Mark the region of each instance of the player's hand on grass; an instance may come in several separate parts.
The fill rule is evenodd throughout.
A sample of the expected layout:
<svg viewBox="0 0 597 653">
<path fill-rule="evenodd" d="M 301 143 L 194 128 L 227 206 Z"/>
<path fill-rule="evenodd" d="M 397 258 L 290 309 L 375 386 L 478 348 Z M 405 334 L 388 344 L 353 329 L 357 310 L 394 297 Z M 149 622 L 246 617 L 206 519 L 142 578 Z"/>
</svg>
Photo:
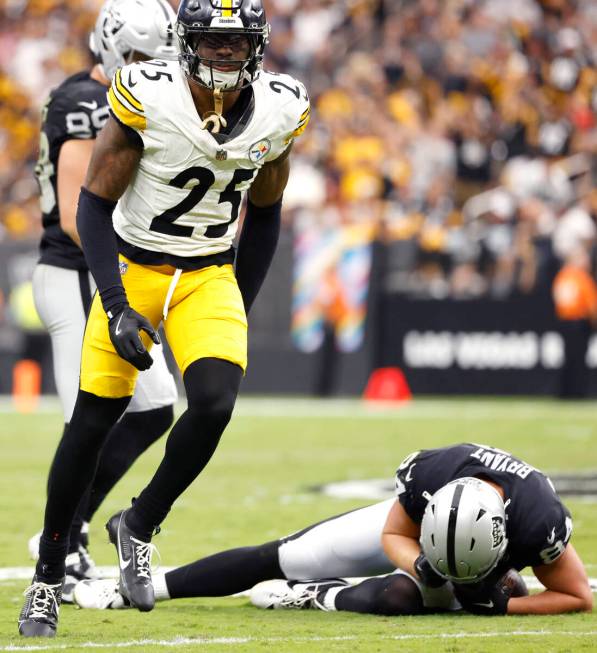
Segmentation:
<svg viewBox="0 0 597 653">
<path fill-rule="evenodd" d="M 118 355 L 142 372 L 152 366 L 153 360 L 141 340 L 139 332 L 144 331 L 148 334 L 155 344 L 160 344 L 159 336 L 147 318 L 138 313 L 127 304 L 123 304 L 113 312 L 108 324 L 110 338 Z"/>
</svg>

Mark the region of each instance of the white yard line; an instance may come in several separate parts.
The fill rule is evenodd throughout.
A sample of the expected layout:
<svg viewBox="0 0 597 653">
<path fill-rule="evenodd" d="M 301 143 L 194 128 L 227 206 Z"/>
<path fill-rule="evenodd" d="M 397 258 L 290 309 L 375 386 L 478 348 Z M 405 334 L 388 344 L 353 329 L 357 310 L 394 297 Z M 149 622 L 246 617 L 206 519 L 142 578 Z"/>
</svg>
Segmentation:
<svg viewBox="0 0 597 653">
<path fill-rule="evenodd" d="M 279 644 L 348 641 L 346 642 L 375 641 L 451 640 L 502 638 L 507 637 L 547 637 L 556 635 L 570 637 L 593 637 L 597 635 L 597 631 L 508 631 L 504 630 L 498 632 L 476 633 L 471 632 L 389 635 L 368 635 L 362 638 L 355 636 L 315 637 L 290 637 L 286 638 L 274 637 L 239 637 L 193 638 L 179 637 L 169 640 L 147 639 L 116 642 L 87 642 L 75 644 L 64 643 L 31 645 L 11 645 L 0 647 L 0 651 L 43 651 L 77 649 L 112 649 L 157 646 L 176 648 L 185 646 L 240 645 L 252 643 L 257 644 Z"/>
<path fill-rule="evenodd" d="M 4 581 L 21 580 L 30 580 L 34 572 L 34 566 L 29 567 L 0 567 L 0 582 Z M 118 566 L 98 566 L 98 570 L 103 578 L 117 578 L 119 574 Z M 166 573 L 174 569 L 175 567 L 160 566 L 159 571 L 162 573 Z"/>
</svg>

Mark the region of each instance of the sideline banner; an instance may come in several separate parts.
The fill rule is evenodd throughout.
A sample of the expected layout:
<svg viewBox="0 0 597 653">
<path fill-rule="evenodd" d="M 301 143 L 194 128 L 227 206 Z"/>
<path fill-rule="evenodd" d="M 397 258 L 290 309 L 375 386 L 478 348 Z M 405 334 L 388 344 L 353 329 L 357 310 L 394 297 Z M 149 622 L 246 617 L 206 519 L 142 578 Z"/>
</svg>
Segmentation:
<svg viewBox="0 0 597 653">
<path fill-rule="evenodd" d="M 505 300 L 414 300 L 386 294 L 380 304 L 378 334 L 377 367 L 396 366 L 402 368 L 414 393 L 447 394 L 553 394 L 557 393 L 559 372 L 563 359 L 563 343 L 550 299 L 546 297 L 524 297 Z M 587 356 L 587 363 L 590 368 L 597 368 L 597 338 L 593 335 Z"/>
</svg>

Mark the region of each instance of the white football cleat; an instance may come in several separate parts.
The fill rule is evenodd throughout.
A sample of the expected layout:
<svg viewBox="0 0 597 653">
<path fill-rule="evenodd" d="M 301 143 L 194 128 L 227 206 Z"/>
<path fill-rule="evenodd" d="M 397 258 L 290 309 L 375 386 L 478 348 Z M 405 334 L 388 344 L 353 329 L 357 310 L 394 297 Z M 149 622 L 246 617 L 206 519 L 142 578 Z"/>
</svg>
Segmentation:
<svg viewBox="0 0 597 653">
<path fill-rule="evenodd" d="M 31 560 L 37 561 L 39 557 L 39 548 L 42 531 L 40 530 L 28 540 L 28 549 Z"/>
<path fill-rule="evenodd" d="M 96 580 L 82 580 L 75 585 L 73 592 L 74 603 L 81 608 L 88 609 L 122 609 L 129 608 L 130 605 L 119 592 L 118 579 L 100 579 Z"/>
<path fill-rule="evenodd" d="M 327 610 L 317 598 L 322 591 L 336 587 L 348 587 L 349 583 L 341 579 L 333 579 L 317 581 L 301 581 L 276 579 L 262 582 L 254 586 L 250 592 L 250 601 L 254 606 L 264 609 L 296 609 L 317 608 L 323 610 Z"/>
</svg>

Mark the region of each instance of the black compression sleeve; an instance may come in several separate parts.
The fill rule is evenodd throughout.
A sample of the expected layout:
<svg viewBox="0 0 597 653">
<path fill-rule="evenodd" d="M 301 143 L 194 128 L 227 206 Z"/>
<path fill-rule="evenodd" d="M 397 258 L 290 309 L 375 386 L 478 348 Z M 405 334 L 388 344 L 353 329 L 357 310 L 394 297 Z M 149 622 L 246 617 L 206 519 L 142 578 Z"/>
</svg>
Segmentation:
<svg viewBox="0 0 597 653">
<path fill-rule="evenodd" d="M 128 303 L 119 272 L 117 239 L 112 224 L 112 213 L 117 203 L 103 198 L 82 187 L 79 198 L 77 214 L 77 227 L 86 261 L 96 283 L 104 309 L 110 318 L 112 310 L 119 305 Z"/>
<path fill-rule="evenodd" d="M 278 550 L 281 542 L 277 540 L 262 545 L 232 549 L 215 554 L 169 572 L 165 576 L 168 592 L 172 599 L 180 598 L 210 596 L 224 596 L 248 590 L 259 582 L 284 577 L 279 565 Z"/>
<path fill-rule="evenodd" d="M 242 231 L 239 241 L 236 262 L 236 277 L 242 296 L 246 313 L 248 314 L 265 278 L 273 257 L 278 241 L 280 230 L 282 199 L 270 207 L 257 207 L 248 199 L 246 214 Z"/>
<path fill-rule="evenodd" d="M 341 590 L 335 598 L 335 606 L 337 610 L 392 616 L 421 614 L 424 610 L 422 596 L 415 582 L 407 576 L 400 574 L 393 574 L 388 576 L 370 578 L 354 586 Z"/>
</svg>

